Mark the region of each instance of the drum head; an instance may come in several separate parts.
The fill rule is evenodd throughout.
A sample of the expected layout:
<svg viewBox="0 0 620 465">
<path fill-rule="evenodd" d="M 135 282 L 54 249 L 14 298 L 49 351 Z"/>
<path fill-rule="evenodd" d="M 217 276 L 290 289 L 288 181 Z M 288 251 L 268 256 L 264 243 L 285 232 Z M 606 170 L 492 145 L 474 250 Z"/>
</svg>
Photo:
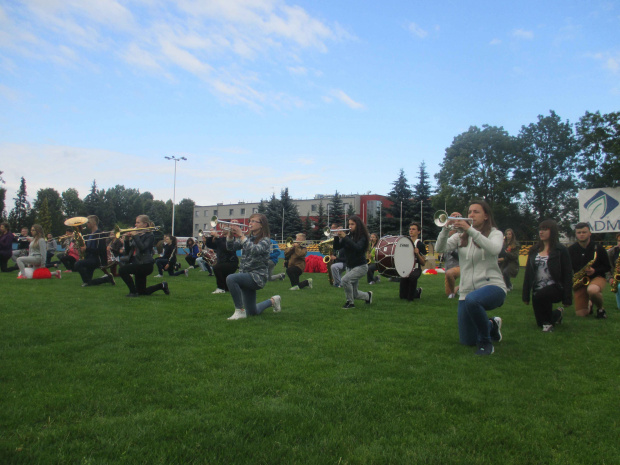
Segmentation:
<svg viewBox="0 0 620 465">
<path fill-rule="evenodd" d="M 402 277 L 409 277 L 415 266 L 415 246 L 409 237 L 401 236 L 395 244 L 394 261 L 394 267 L 399 275 Z"/>
</svg>

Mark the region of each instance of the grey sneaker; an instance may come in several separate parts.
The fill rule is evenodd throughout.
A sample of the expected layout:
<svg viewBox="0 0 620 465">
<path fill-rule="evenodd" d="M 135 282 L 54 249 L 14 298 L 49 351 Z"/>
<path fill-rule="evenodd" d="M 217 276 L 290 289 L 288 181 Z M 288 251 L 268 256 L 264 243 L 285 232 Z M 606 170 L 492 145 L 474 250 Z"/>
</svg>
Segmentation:
<svg viewBox="0 0 620 465">
<path fill-rule="evenodd" d="M 475 354 L 478 355 L 482 356 L 486 356 L 490 355 L 494 353 L 494 348 L 492 343 L 488 342 L 483 342 L 478 344 L 478 348 Z"/>
<path fill-rule="evenodd" d="M 276 313 L 281 311 L 281 297 L 278 295 L 272 297 L 273 307 L 273 312 Z"/>
<path fill-rule="evenodd" d="M 542 332 L 553 332 L 554 328 L 553 325 L 549 324 L 544 324 L 542 328 Z"/>
<path fill-rule="evenodd" d="M 308 282 L 308 286 L 311 290 L 313 287 L 313 279 L 311 278 L 307 280 Z"/>
<path fill-rule="evenodd" d="M 291 291 L 296 291 L 300 290 L 299 286 L 294 286 L 289 289 Z"/>
</svg>

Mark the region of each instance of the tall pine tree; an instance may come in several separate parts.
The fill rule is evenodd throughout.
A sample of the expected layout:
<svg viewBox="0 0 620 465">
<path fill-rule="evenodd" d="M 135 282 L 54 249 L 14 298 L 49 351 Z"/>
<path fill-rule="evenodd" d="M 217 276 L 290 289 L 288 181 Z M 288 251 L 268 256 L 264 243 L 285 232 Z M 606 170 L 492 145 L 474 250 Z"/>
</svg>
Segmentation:
<svg viewBox="0 0 620 465">
<path fill-rule="evenodd" d="M 419 222 L 422 224 L 422 239 L 425 240 L 433 238 L 434 239 L 438 234 L 438 229 L 433 220 L 434 214 L 431 203 L 431 197 L 432 189 L 429 180 L 429 176 L 426 170 L 425 162 L 423 161 L 420 165 L 418 175 L 418 182 L 414 187 L 414 194 L 413 196 L 416 208 L 419 208 L 417 217 Z"/>
<path fill-rule="evenodd" d="M 384 234 L 398 235 L 407 234 L 408 230 L 408 226 L 415 218 L 416 209 L 413 200 L 413 191 L 411 190 L 403 169 L 400 169 L 398 178 L 393 183 L 393 189 L 389 192 L 387 197 L 392 203 L 391 207 L 381 210 L 384 216 L 382 229 Z"/>
<path fill-rule="evenodd" d="M 24 177 L 21 177 L 20 187 L 17 193 L 17 197 L 14 197 L 15 205 L 9 214 L 8 221 L 9 219 L 10 226 L 13 231 L 18 231 L 23 227 L 29 227 L 28 221 L 31 211 L 31 205 L 27 198 L 26 182 Z"/>
</svg>

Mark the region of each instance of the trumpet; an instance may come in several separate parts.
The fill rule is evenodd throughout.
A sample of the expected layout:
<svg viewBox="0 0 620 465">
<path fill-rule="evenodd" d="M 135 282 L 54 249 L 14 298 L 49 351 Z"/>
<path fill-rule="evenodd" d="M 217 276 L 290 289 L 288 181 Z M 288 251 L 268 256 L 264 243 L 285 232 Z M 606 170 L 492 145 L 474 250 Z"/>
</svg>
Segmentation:
<svg viewBox="0 0 620 465">
<path fill-rule="evenodd" d="M 339 229 L 331 229 L 328 227 L 326 227 L 323 232 L 326 237 L 333 237 L 335 234 L 336 233 L 343 231 L 350 231 L 350 229 L 341 228 Z"/>
<path fill-rule="evenodd" d="M 467 221 L 470 225 L 473 223 L 473 219 L 469 218 L 461 217 L 454 217 L 448 216 L 447 212 L 443 210 L 438 210 L 434 216 L 434 222 L 436 226 L 440 227 L 444 227 L 449 221 L 458 220 Z M 455 229 L 461 232 L 461 228 L 456 228 L 452 225 L 448 225 L 447 228 L 450 229 Z"/>
<path fill-rule="evenodd" d="M 293 240 L 293 238 L 292 237 L 288 237 L 286 240 L 285 244 L 286 248 L 292 248 L 296 243 L 303 244 L 304 244 L 308 241 L 301 241 Z"/>
<path fill-rule="evenodd" d="M 242 223 L 231 222 L 227 221 L 219 220 L 217 216 L 213 216 L 211 219 L 210 223 L 212 228 L 217 228 L 218 224 L 223 225 L 221 224 L 228 225 L 230 226 L 220 228 L 223 230 L 227 230 L 229 231 L 231 230 L 233 225 L 238 226 L 243 232 L 247 232 L 249 230 L 249 226 Z"/>
<path fill-rule="evenodd" d="M 147 232 L 158 231 L 162 226 L 154 226 L 143 228 L 135 228 L 121 229 L 117 224 L 113 231 L 107 233 L 113 232 L 115 237 L 118 239 L 123 235 L 127 233 L 137 231 L 141 231 L 141 235 Z M 102 237 L 101 239 L 106 239 L 109 237 Z"/>
</svg>

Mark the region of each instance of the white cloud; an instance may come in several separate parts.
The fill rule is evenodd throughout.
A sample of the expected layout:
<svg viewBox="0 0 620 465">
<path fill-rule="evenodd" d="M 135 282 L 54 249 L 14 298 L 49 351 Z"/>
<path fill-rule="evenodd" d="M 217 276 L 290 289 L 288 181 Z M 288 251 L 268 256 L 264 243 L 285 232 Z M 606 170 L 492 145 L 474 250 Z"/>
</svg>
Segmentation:
<svg viewBox="0 0 620 465">
<path fill-rule="evenodd" d="M 512 35 L 514 38 L 526 40 L 532 40 L 534 37 L 534 32 L 532 31 L 521 29 L 517 29 L 513 30 Z"/>
<path fill-rule="evenodd" d="M 427 37 L 428 33 L 427 31 L 423 29 L 418 25 L 413 22 L 409 24 L 408 29 L 411 33 L 419 38 L 423 39 L 423 38 Z"/>
<path fill-rule="evenodd" d="M 364 105 L 354 100 L 343 91 L 339 89 L 334 89 L 330 91 L 330 96 L 335 98 L 351 108 L 357 110 L 366 108 Z M 324 101 L 328 102 L 328 103 L 332 101 L 330 97 L 324 97 Z"/>
<path fill-rule="evenodd" d="M 503 42 L 499 39 L 495 38 L 491 40 L 489 44 L 493 46 L 498 45 L 499 45 Z"/>
</svg>

